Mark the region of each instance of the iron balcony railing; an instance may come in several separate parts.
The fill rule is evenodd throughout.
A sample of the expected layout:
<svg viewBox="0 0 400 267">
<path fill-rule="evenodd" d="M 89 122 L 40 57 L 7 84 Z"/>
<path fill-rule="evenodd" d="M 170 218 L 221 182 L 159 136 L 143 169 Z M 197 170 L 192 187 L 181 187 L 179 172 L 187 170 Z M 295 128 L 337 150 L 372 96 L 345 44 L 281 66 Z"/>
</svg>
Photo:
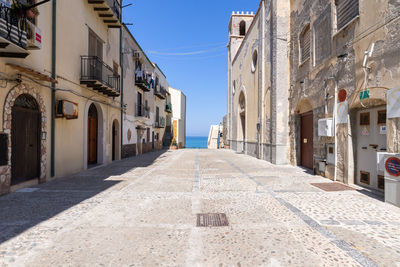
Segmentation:
<svg viewBox="0 0 400 267">
<path fill-rule="evenodd" d="M 140 75 L 136 74 L 135 77 L 135 84 L 140 88 L 145 91 L 150 91 L 150 85 L 151 87 L 150 81 L 150 77 L 149 75 L 145 73 L 140 72 L 139 71 Z"/>
<path fill-rule="evenodd" d="M 155 124 L 155 128 L 164 128 L 166 123 L 166 121 L 164 117 L 160 117 L 156 118 Z"/>
<path fill-rule="evenodd" d="M 165 107 L 165 111 L 169 113 L 173 112 L 172 111 L 172 104 L 171 103 L 167 103 Z"/>
<path fill-rule="evenodd" d="M 81 56 L 81 81 L 96 82 L 96 81 L 100 83 L 107 88 L 101 88 L 101 86 L 99 90 L 103 90 L 107 95 L 107 92 L 113 93 L 120 94 L 120 76 L 114 72 L 112 68 L 106 64 L 99 58 L 96 56 Z M 94 86 L 90 86 L 95 89 L 100 87 Z"/>
<path fill-rule="evenodd" d="M 161 86 L 156 86 L 154 90 L 154 94 L 159 97 L 163 99 L 167 98 L 166 97 L 166 94 L 167 92 L 165 88 Z"/>
<path fill-rule="evenodd" d="M 150 108 L 145 106 L 145 105 L 136 104 L 135 108 L 136 112 L 136 117 L 139 117 L 150 118 Z"/>
<path fill-rule="evenodd" d="M 27 45 L 26 23 L 26 19 L 20 11 L 13 9 L 1 3 L 0 4 L 0 36 L 21 47 L 26 49 Z"/>
</svg>

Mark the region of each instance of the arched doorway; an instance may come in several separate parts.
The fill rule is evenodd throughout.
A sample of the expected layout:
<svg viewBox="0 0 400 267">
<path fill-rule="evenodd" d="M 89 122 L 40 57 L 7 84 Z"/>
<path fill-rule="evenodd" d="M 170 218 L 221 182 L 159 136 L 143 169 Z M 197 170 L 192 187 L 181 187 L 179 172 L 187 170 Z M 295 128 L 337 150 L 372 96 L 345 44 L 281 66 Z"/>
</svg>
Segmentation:
<svg viewBox="0 0 400 267">
<path fill-rule="evenodd" d="M 12 108 L 12 118 L 11 141 L 12 145 L 11 166 L 11 185 L 13 185 L 30 180 L 40 178 L 41 141 L 41 115 L 38 103 L 35 98 L 28 94 L 22 94 L 16 99 Z"/>
<path fill-rule="evenodd" d="M 95 164 L 97 163 L 98 153 L 98 114 L 96 106 L 92 103 L 89 108 L 88 115 L 88 165 Z"/>
<path fill-rule="evenodd" d="M 240 136 L 242 140 L 242 152 L 245 152 L 246 130 L 246 106 L 245 97 L 243 92 L 242 91 L 239 97 L 239 109 L 240 107 L 239 114 L 240 119 L 239 122 L 240 125 L 239 130 Z"/>
<path fill-rule="evenodd" d="M 120 158 L 119 155 L 119 143 L 120 145 L 119 136 L 119 124 L 117 120 L 114 120 L 112 126 L 112 141 L 111 139 L 112 145 L 112 161 L 117 160 Z"/>
</svg>

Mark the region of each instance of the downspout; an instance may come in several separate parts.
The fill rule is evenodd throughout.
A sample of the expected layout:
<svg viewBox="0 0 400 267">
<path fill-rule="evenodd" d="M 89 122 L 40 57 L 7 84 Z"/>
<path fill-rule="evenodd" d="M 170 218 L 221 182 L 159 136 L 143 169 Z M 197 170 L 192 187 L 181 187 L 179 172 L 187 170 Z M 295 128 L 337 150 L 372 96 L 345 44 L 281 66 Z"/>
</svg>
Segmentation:
<svg viewBox="0 0 400 267">
<path fill-rule="evenodd" d="M 275 123 L 273 117 L 274 117 L 273 108 L 275 103 L 274 98 L 274 93 L 273 95 L 275 83 L 274 76 L 274 55 L 275 57 L 274 45 L 274 1 L 271 1 L 270 4 L 270 36 L 272 36 L 270 39 L 270 65 L 271 63 L 270 72 L 270 78 L 271 82 L 270 93 L 270 117 L 269 130 L 270 142 L 269 140 L 270 146 L 270 163 L 273 163 L 273 128 Z"/>
<path fill-rule="evenodd" d="M 334 102 L 333 118 L 334 126 L 334 163 L 334 181 L 337 181 L 337 134 L 337 118 L 336 120 L 337 114 L 337 108 L 338 82 L 336 77 L 332 76 L 327 79 L 325 83 L 327 83 L 328 80 L 333 80 L 335 83 Z M 325 87 L 325 114 L 327 113 L 327 109 L 328 99 L 329 99 L 326 92 L 326 85 Z"/>
<path fill-rule="evenodd" d="M 56 109 L 55 105 L 55 101 L 56 83 L 52 82 L 51 87 L 51 177 L 55 177 L 55 109 Z M 51 76 L 54 82 L 56 78 L 56 28 L 57 30 L 56 23 L 56 22 L 57 1 L 53 0 L 52 3 L 52 55 L 51 72 Z"/>
<path fill-rule="evenodd" d="M 122 159 L 123 151 L 123 124 L 124 117 L 123 119 L 124 109 L 124 101 L 123 94 L 124 76 L 123 57 L 122 48 L 123 50 L 122 44 L 122 40 L 123 40 L 122 36 L 123 24 L 122 26 L 121 24 L 120 33 L 120 39 L 119 37 L 120 45 L 119 50 L 120 57 L 119 62 L 121 69 L 120 92 L 121 92 L 120 96 L 121 110 L 121 122 L 120 124 L 121 128 L 121 132 L 120 134 L 121 138 L 120 143 L 121 141 L 120 155 L 120 159 Z M 120 18 L 121 23 L 122 25 L 122 4 L 122 0 L 121 0 L 120 7 L 121 7 L 120 10 L 121 17 Z"/>
</svg>

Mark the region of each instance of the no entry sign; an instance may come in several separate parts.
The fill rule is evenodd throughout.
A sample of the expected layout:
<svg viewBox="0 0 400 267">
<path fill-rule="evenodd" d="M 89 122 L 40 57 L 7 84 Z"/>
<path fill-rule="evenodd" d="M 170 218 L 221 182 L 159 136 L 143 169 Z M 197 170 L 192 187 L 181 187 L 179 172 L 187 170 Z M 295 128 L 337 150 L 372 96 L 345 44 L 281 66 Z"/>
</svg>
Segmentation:
<svg viewBox="0 0 400 267">
<path fill-rule="evenodd" d="M 391 157 L 387 159 L 385 163 L 385 166 L 387 173 L 391 175 L 391 176 L 398 177 L 400 176 L 400 159 L 396 157 Z"/>
</svg>

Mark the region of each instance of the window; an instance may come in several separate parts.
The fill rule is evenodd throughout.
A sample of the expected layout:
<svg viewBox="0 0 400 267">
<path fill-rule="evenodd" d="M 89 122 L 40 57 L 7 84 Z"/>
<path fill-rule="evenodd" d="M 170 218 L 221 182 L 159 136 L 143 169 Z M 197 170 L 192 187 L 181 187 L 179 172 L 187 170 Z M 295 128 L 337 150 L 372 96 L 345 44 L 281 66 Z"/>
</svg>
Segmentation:
<svg viewBox="0 0 400 267">
<path fill-rule="evenodd" d="M 240 36 L 244 36 L 246 33 L 246 23 L 245 21 L 241 21 L 239 25 L 240 35 Z"/>
<path fill-rule="evenodd" d="M 335 0 L 337 21 L 337 29 L 339 30 L 343 28 L 350 22 L 359 15 L 359 0 Z"/>
<path fill-rule="evenodd" d="M 370 125 L 370 113 L 368 112 L 366 113 L 361 113 L 360 116 L 360 125 Z"/>
<path fill-rule="evenodd" d="M 370 184 L 370 174 L 369 172 L 365 172 L 361 171 L 360 174 L 360 182 L 361 182 L 368 185 Z"/>
<path fill-rule="evenodd" d="M 380 110 L 382 111 L 378 111 L 378 124 L 386 124 L 386 110 Z"/>
<path fill-rule="evenodd" d="M 331 55 L 331 17 L 331 9 L 329 6 L 320 16 L 314 23 L 314 65 L 317 65 L 323 62 L 324 59 Z"/>
<path fill-rule="evenodd" d="M 311 40 L 310 31 L 310 25 L 307 25 L 302 32 L 300 36 L 300 63 L 302 63 L 309 59 L 310 57 Z"/>
<path fill-rule="evenodd" d="M 89 29 L 89 56 L 95 56 L 99 58 L 101 61 L 103 58 L 103 42 L 93 31 Z"/>
<path fill-rule="evenodd" d="M 236 82 L 234 79 L 233 83 L 233 87 L 232 94 L 235 94 L 236 86 Z"/>
<path fill-rule="evenodd" d="M 255 72 L 257 66 L 258 54 L 256 49 L 253 53 L 252 60 L 252 72 Z"/>
</svg>

